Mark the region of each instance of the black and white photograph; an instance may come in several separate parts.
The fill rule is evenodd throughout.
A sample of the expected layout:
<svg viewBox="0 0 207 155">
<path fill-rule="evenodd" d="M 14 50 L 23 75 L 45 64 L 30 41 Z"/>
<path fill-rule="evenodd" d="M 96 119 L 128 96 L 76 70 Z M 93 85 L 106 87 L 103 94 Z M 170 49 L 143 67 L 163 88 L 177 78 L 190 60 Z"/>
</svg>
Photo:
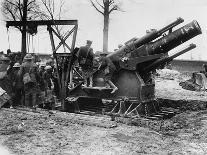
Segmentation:
<svg viewBox="0 0 207 155">
<path fill-rule="evenodd" d="M 0 155 L 146 155 L 207 155 L 207 15 L 207 0 L 0 0 L 0 147 Z"/>
</svg>

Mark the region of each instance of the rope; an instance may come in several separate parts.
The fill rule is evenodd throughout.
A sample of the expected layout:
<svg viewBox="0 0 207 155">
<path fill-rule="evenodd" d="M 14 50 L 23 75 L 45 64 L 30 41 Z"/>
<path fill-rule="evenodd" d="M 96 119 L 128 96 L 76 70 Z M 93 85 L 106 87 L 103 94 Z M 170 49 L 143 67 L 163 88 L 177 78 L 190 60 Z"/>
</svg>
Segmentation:
<svg viewBox="0 0 207 155">
<path fill-rule="evenodd" d="M 32 53 L 36 53 L 34 51 L 34 36 L 33 35 L 31 36 L 32 40 L 32 44 L 31 42 L 32 49 Z"/>
<path fill-rule="evenodd" d="M 9 28 L 7 28 L 7 40 L 8 38 L 9 50 L 10 48 L 10 41 L 9 32 Z"/>
<path fill-rule="evenodd" d="M 26 39 L 27 37 L 27 53 L 29 53 L 30 40 L 30 37 L 28 33 Z"/>
</svg>

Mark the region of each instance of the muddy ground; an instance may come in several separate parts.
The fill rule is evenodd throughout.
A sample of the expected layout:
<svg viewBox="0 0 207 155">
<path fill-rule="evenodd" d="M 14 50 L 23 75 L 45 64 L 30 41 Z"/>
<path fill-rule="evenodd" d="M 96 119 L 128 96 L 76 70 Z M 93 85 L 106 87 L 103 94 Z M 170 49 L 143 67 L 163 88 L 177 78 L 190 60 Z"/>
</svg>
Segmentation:
<svg viewBox="0 0 207 155">
<path fill-rule="evenodd" d="M 130 154 L 134 155 L 143 154 L 167 154 L 171 155 L 176 154 L 194 154 L 207 154 L 207 111 L 204 106 L 201 110 L 181 110 L 177 115 L 170 119 L 157 123 L 154 128 L 145 125 L 139 126 L 127 125 L 125 124 L 112 122 L 108 117 L 101 117 L 103 116 L 89 118 L 86 116 L 80 121 L 76 121 L 78 116 L 71 114 L 52 113 L 47 111 L 41 111 L 34 113 L 29 111 L 25 111 L 13 109 L 0 109 L 0 150 L 0 154 L 13 154 L 18 155 L 29 154 L 46 154 L 50 155 L 55 154 L 66 155 L 81 154 L 85 155 L 90 154 L 99 155 L 123 155 Z M 166 71 L 156 78 L 156 97 L 173 100 L 193 100 L 193 103 L 198 103 L 197 100 L 205 102 L 207 94 L 206 92 L 194 92 L 181 89 L 178 83 L 183 79 L 188 78 L 186 74 L 179 74 L 176 72 L 172 72 Z M 192 103 L 190 106 L 195 106 Z"/>
</svg>

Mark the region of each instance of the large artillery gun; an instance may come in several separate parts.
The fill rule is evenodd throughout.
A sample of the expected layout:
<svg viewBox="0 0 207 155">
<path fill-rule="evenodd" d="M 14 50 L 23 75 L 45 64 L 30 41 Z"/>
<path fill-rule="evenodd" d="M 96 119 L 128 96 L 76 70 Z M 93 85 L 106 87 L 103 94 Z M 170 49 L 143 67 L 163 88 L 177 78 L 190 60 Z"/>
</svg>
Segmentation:
<svg viewBox="0 0 207 155">
<path fill-rule="evenodd" d="M 184 21 L 182 18 L 178 18 L 177 20 L 159 30 L 155 30 L 140 38 L 136 38 L 129 41 L 120 49 L 106 56 L 113 62 L 117 70 L 113 73 L 112 79 L 113 83 L 118 87 L 118 92 L 111 94 L 112 88 L 107 88 L 103 78 L 103 70 L 98 70 L 93 73 L 94 83 L 93 87 L 83 87 L 81 82 L 68 91 L 67 104 L 68 110 L 80 113 L 86 111 L 104 112 L 106 114 L 114 116 L 137 117 L 143 116 L 149 118 L 163 118 L 172 115 L 173 112 L 169 111 L 161 111 L 159 104 L 156 100 L 155 93 L 155 82 L 153 76 L 153 72 L 158 68 L 168 63 L 178 56 L 196 47 L 193 43 L 182 50 L 171 56 L 168 56 L 168 52 L 176 47 L 198 35 L 202 33 L 199 24 L 195 20 L 174 31 L 172 30 L 176 26 Z"/>
</svg>

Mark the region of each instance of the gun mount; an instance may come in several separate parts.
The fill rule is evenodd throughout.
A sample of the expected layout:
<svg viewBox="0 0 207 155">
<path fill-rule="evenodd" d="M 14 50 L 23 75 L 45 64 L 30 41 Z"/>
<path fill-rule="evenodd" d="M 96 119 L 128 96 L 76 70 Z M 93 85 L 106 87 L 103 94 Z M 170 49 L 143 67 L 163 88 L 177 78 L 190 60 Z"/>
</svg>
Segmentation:
<svg viewBox="0 0 207 155">
<path fill-rule="evenodd" d="M 79 112 L 83 110 L 91 109 L 93 110 L 99 108 L 107 112 L 107 114 L 114 115 L 123 115 L 127 117 L 133 115 L 136 117 L 144 116 L 145 117 L 151 116 L 160 112 L 159 106 L 155 100 L 155 80 L 154 82 L 152 71 L 162 65 L 171 61 L 178 56 L 196 47 L 193 43 L 183 50 L 169 57 L 168 52 L 176 47 L 198 35 L 202 33 L 199 24 L 195 20 L 174 31 L 171 30 L 176 26 L 184 21 L 181 17 L 158 31 L 156 30 L 138 39 L 133 39 L 129 41 L 122 47 L 118 50 L 106 56 L 116 67 L 117 70 L 113 73 L 112 80 L 114 84 L 118 87 L 118 91 L 113 94 L 110 93 L 112 89 L 106 87 L 106 83 L 102 80 L 104 75 L 102 70 L 94 72 L 93 76 L 94 80 L 93 87 L 82 87 L 80 83 L 70 90 L 67 98 L 75 110 L 73 111 Z M 162 115 L 158 117 L 166 116 L 162 112 Z M 168 30 L 169 34 L 165 34 Z M 93 101 L 96 100 L 96 103 Z"/>
</svg>

